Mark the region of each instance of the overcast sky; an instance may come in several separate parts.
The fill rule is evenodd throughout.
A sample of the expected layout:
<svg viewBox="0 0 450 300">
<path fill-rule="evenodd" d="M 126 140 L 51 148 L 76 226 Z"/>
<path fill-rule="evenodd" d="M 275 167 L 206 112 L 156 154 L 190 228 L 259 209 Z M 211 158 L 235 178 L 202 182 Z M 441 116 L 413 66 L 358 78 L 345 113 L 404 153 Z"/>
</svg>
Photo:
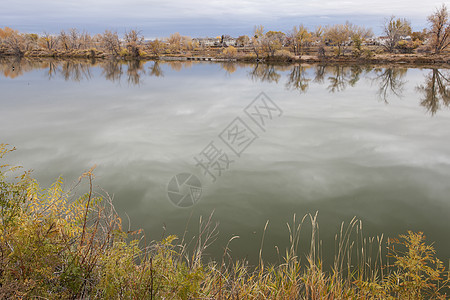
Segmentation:
<svg viewBox="0 0 450 300">
<path fill-rule="evenodd" d="M 116 30 L 121 33 L 128 29 L 139 29 L 148 38 L 167 36 L 174 32 L 194 37 L 199 36 L 215 36 L 223 34 L 238 35 L 251 33 L 255 24 L 263 24 L 267 30 L 279 30 L 286 31 L 297 25 L 302 23 L 312 29 L 317 25 L 341 23 L 347 20 L 356 24 L 371 27 L 376 34 L 380 33 L 383 20 L 391 15 L 408 18 L 411 22 L 414 31 L 426 27 L 426 17 L 442 4 L 443 0 L 367 0 L 347 0 L 343 1 L 331 0 L 281 0 L 277 1 L 261 0 L 192 0 L 188 1 L 176 0 L 155 1 L 151 0 L 10 0 L 0 0 L 0 27 L 9 26 L 21 31 L 41 33 L 45 31 L 55 33 L 61 30 L 74 27 L 94 33 L 102 32 L 106 29 Z"/>
</svg>

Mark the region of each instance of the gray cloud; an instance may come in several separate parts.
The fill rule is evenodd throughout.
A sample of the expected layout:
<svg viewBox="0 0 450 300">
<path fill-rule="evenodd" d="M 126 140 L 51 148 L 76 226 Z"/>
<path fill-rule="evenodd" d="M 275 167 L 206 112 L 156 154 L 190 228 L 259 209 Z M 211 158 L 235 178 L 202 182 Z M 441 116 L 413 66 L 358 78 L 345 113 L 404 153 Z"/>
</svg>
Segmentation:
<svg viewBox="0 0 450 300">
<path fill-rule="evenodd" d="M 196 0 L 186 1 L 180 0 L 160 1 L 137 0 L 127 1 L 109 0 L 89 1 L 85 0 L 69 1 L 43 0 L 44 1 L 26 0 L 10 1 L 0 0 L 3 8 L 0 12 L 0 27 L 9 26 L 22 30 L 40 32 L 45 31 L 58 31 L 62 28 L 78 27 L 93 32 L 100 32 L 107 28 L 123 31 L 127 28 L 141 28 L 148 36 L 166 35 L 177 30 L 187 35 L 213 35 L 223 33 L 227 30 L 229 34 L 250 33 L 254 24 L 263 24 L 278 30 L 286 30 L 299 23 L 304 23 L 311 26 L 339 22 L 347 19 L 355 23 L 375 27 L 382 23 L 383 18 L 393 14 L 410 19 L 418 30 L 426 25 L 426 16 L 442 3 L 441 0 L 423 1 L 412 1 L 400 0 L 395 2 L 386 0 L 371 1 L 303 0 L 286 0 L 278 1 L 258 0 L 204 1 Z"/>
</svg>

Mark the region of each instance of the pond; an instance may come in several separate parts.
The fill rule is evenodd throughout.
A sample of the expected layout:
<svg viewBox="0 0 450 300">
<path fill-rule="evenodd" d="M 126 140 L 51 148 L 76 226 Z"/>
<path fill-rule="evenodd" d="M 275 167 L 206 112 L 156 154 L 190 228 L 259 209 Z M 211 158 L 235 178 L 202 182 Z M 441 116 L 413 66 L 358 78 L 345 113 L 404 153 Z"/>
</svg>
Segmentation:
<svg viewBox="0 0 450 300">
<path fill-rule="evenodd" d="M 450 71 L 442 69 L 354 65 L 295 65 L 287 66 L 228 63 L 163 61 L 135 62 L 56 60 L 2 60 L 0 64 L 0 142 L 15 146 L 18 150 L 9 155 L 8 162 L 30 169 L 41 184 L 47 187 L 61 175 L 68 189 L 81 174 L 95 165 L 95 184 L 109 193 L 125 225 L 131 230 L 144 229 L 148 240 L 157 240 L 170 234 L 189 237 L 197 235 L 200 215 L 206 220 L 213 212 L 212 223 L 218 222 L 218 236 L 208 251 L 213 258 L 220 258 L 229 238 L 239 236 L 230 243 L 232 257 L 257 261 L 266 223 L 269 219 L 264 239 L 263 256 L 273 262 L 290 242 L 286 223 L 310 213 L 318 215 L 324 257 L 332 257 L 334 250 L 334 237 L 343 221 L 347 223 L 355 216 L 362 221 L 365 234 L 394 237 L 409 230 L 425 232 L 428 241 L 433 242 L 441 259 L 448 260 L 450 252 L 450 109 Z"/>
</svg>

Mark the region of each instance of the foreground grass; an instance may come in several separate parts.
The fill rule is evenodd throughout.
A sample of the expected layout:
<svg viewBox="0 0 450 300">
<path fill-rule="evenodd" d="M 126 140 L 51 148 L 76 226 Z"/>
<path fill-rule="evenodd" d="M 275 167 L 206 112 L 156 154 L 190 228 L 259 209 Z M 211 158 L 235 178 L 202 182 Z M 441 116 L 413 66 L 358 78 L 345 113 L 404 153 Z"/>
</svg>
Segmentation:
<svg viewBox="0 0 450 300">
<path fill-rule="evenodd" d="M 77 199 L 72 199 L 73 189 L 67 192 L 63 191 L 61 180 L 56 181 L 50 188 L 43 191 L 27 172 L 14 179 L 9 175 L 17 169 L 4 164 L 0 169 L 0 299 L 239 299 L 446 299 L 449 280 L 449 273 L 435 256 L 434 248 L 426 243 L 423 233 L 409 232 L 385 243 L 382 238 L 363 238 L 361 223 L 355 220 L 342 227 L 336 238 L 336 253 L 333 266 L 326 271 L 320 260 L 316 215 L 309 215 L 288 225 L 291 246 L 283 254 L 283 262 L 275 265 L 265 264 L 261 252 L 258 266 L 251 266 L 245 261 L 234 260 L 229 256 L 227 244 L 221 261 L 204 261 L 203 255 L 216 234 L 210 219 L 200 220 L 199 231 L 192 250 L 188 252 L 186 243 L 173 236 L 148 243 L 140 232 L 125 232 L 107 193 L 98 194 L 93 188 L 93 174 L 91 169 L 80 177 L 80 182 L 87 181 L 88 191 Z M 312 224 L 309 254 L 298 254 L 301 228 L 306 221 Z M 0 147 L 0 159 L 10 151 L 3 143 Z M 301 258 L 305 258 L 307 262 L 301 263 Z"/>
</svg>

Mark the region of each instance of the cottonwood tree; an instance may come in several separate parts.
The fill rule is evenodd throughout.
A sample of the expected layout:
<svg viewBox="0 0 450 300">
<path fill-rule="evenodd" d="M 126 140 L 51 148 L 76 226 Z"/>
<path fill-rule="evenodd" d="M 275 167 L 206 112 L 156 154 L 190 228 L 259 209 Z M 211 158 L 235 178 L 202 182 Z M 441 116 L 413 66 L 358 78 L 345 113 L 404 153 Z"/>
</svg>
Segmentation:
<svg viewBox="0 0 450 300">
<path fill-rule="evenodd" d="M 13 29 L 9 27 L 5 27 L 3 28 L 4 29 L 0 28 L 0 43 L 11 35 L 20 33 L 18 31 Z"/>
<path fill-rule="evenodd" d="M 393 52 L 396 47 L 402 36 L 410 35 L 411 31 L 411 27 L 409 21 L 405 19 L 397 18 L 395 16 L 391 16 L 390 18 L 385 20 L 383 31 L 387 38 L 386 43 L 383 45 L 388 52 Z"/>
<path fill-rule="evenodd" d="M 349 31 L 351 39 L 352 39 L 353 45 L 357 51 L 361 51 L 362 44 L 368 39 L 372 37 L 373 35 L 372 29 L 361 26 L 349 24 Z"/>
<path fill-rule="evenodd" d="M 331 43 L 336 45 L 337 47 L 337 56 L 341 56 L 341 53 L 345 54 L 345 50 L 346 44 L 349 40 L 350 36 L 350 25 L 348 22 L 345 24 L 338 24 L 330 26 L 329 25 L 326 29 L 325 27 L 324 35 L 325 39 L 329 40 Z"/>
<path fill-rule="evenodd" d="M 263 53 L 263 46 L 265 38 L 264 29 L 263 25 L 259 25 L 254 27 L 254 34 L 251 40 L 251 47 L 255 54 L 257 59 L 260 59 L 260 57 Z"/>
<path fill-rule="evenodd" d="M 246 46 L 250 42 L 250 38 L 246 35 L 241 35 L 243 36 L 239 36 L 236 41 L 236 45 L 242 47 Z"/>
<path fill-rule="evenodd" d="M 15 55 L 19 56 L 23 55 L 26 47 L 25 46 L 25 39 L 23 35 L 19 33 L 19 31 L 12 29 L 8 27 L 6 27 L 3 29 L 0 28 L 0 40 L 1 44 L 3 44 L 12 51 Z"/>
<path fill-rule="evenodd" d="M 181 37 L 180 33 L 176 32 L 176 33 L 170 35 L 170 36 L 168 39 L 169 46 L 172 51 L 180 51 L 181 49 L 182 35 Z"/>
<path fill-rule="evenodd" d="M 325 56 L 325 49 L 324 38 L 325 28 L 319 25 L 315 29 L 312 33 L 312 42 L 318 46 L 318 49 L 317 49 L 319 57 L 320 56 Z"/>
<path fill-rule="evenodd" d="M 187 50 L 193 50 L 197 45 L 193 40 L 191 37 L 187 36 L 181 36 L 181 47 Z"/>
<path fill-rule="evenodd" d="M 292 30 L 287 34 L 287 39 L 292 48 L 295 55 L 299 55 L 298 54 L 302 55 L 303 53 L 304 47 L 308 45 L 312 40 L 312 33 L 310 33 L 306 27 L 301 24 L 297 27 L 298 26 L 294 26 Z"/>
<path fill-rule="evenodd" d="M 149 43 L 149 49 L 153 55 L 157 56 L 163 51 L 164 47 L 164 46 L 163 42 L 157 39 L 155 39 Z"/>
<path fill-rule="evenodd" d="M 23 35 L 17 32 L 13 32 L 7 37 L 3 40 L 4 44 L 12 51 L 14 55 L 19 56 L 23 56 L 25 49 L 25 40 Z"/>
<path fill-rule="evenodd" d="M 93 38 L 88 32 L 84 31 L 79 35 L 79 40 L 80 48 L 84 49 L 88 49 L 92 47 L 93 45 L 94 40 Z"/>
<path fill-rule="evenodd" d="M 273 57 L 276 51 L 281 49 L 283 45 L 283 40 L 285 39 L 285 35 L 283 32 L 279 31 L 269 31 L 265 34 L 265 38 L 263 40 L 263 45 L 269 54 Z"/>
<path fill-rule="evenodd" d="M 125 45 L 127 49 L 129 54 L 133 57 L 139 57 L 140 53 L 140 49 L 143 43 L 144 39 L 140 32 L 135 30 L 130 30 L 132 31 L 125 32 L 124 39 Z"/>
<path fill-rule="evenodd" d="M 115 56 L 118 56 L 121 48 L 121 45 L 117 32 L 113 32 L 108 30 L 106 30 L 100 38 L 100 43 L 103 49 L 105 49 Z"/>
<path fill-rule="evenodd" d="M 40 42 L 42 46 L 48 50 L 52 50 L 56 48 L 60 37 L 52 35 L 46 32 L 45 31 L 43 35 L 41 38 Z"/>
<path fill-rule="evenodd" d="M 24 43 L 25 51 L 28 51 L 36 48 L 38 44 L 39 37 L 38 35 L 34 33 L 29 33 L 31 34 L 26 34 L 23 36 L 24 40 Z"/>
<path fill-rule="evenodd" d="M 71 45 L 69 37 L 64 30 L 61 30 L 59 37 L 59 41 L 60 47 L 64 49 L 65 50 L 69 50 L 71 47 Z"/>
<path fill-rule="evenodd" d="M 430 29 L 429 33 L 430 41 L 430 46 L 434 49 L 435 53 L 439 53 L 450 45 L 450 27 L 449 16 L 447 8 L 444 3 L 440 8 L 437 8 L 433 14 L 427 17 L 430 24 Z"/>
<path fill-rule="evenodd" d="M 71 49 L 80 49 L 81 45 L 80 40 L 80 34 L 76 28 L 72 28 L 70 29 L 69 30 L 69 38 Z"/>
</svg>

